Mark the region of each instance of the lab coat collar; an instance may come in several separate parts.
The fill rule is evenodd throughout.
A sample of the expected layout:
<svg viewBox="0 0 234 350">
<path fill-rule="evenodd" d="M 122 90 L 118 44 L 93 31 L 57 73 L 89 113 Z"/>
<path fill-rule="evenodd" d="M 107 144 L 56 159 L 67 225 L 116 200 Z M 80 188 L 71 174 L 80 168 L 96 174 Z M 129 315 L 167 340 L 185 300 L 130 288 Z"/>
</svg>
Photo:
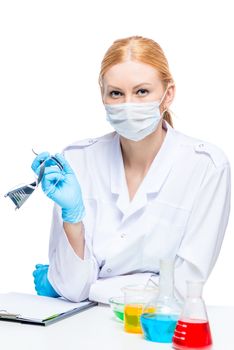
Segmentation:
<svg viewBox="0 0 234 350">
<path fill-rule="evenodd" d="M 117 205 L 122 212 L 124 213 L 127 209 L 129 205 L 129 195 L 126 180 L 124 167 L 121 148 L 119 136 L 116 132 L 113 141 L 110 163 L 110 170 L 111 188 L 111 192 L 114 194 L 118 195 L 117 201 Z"/>
<path fill-rule="evenodd" d="M 146 205 L 148 201 L 148 194 L 153 194 L 159 192 L 167 177 L 172 167 L 178 147 L 178 137 L 174 129 L 165 121 L 163 121 L 163 126 L 167 131 L 165 138 L 161 147 L 150 167 L 146 175 L 131 202 L 129 200 L 129 195 L 126 180 L 122 155 L 119 136 L 117 133 L 113 140 L 112 157 L 110 166 L 111 176 L 111 192 L 117 195 L 116 205 L 122 212 L 126 218 Z"/>
</svg>

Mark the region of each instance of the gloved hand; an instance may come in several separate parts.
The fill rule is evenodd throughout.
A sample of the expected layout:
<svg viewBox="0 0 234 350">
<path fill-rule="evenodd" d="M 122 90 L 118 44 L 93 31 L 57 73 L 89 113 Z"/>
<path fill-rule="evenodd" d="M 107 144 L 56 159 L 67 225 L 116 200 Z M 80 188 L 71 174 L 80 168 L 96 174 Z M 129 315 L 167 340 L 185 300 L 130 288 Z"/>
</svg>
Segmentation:
<svg viewBox="0 0 234 350">
<path fill-rule="evenodd" d="M 35 286 L 35 290 L 36 290 L 38 295 L 44 296 L 55 297 L 59 297 L 59 296 L 50 283 L 47 276 L 48 274 L 48 269 L 49 265 L 38 264 L 34 267 L 36 267 L 36 270 L 33 271 L 34 281 Z"/>
<path fill-rule="evenodd" d="M 43 152 L 36 157 L 32 164 L 32 169 L 38 176 L 40 171 L 40 167 L 43 162 L 45 162 L 45 171 L 41 182 L 42 188 L 46 195 L 50 198 L 62 208 L 62 215 L 63 221 L 72 223 L 76 223 L 82 220 L 84 216 L 85 212 L 82 196 L 81 189 L 77 179 L 72 169 L 69 164 L 61 154 L 57 154 L 54 156 L 60 163 L 63 167 L 62 171 L 51 158 L 50 154 L 47 152 Z"/>
</svg>

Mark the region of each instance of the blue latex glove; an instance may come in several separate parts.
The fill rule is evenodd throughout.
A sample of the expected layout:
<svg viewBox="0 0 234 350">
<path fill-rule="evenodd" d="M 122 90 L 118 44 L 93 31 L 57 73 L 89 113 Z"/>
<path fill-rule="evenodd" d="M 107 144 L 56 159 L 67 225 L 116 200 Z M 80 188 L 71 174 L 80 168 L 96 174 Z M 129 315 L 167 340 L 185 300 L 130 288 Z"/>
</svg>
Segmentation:
<svg viewBox="0 0 234 350">
<path fill-rule="evenodd" d="M 62 215 L 63 221 L 72 223 L 76 223 L 82 220 L 84 216 L 85 212 L 82 196 L 81 189 L 77 179 L 72 169 L 69 164 L 61 154 L 56 154 L 54 157 L 60 162 L 63 167 L 62 171 L 51 158 L 49 152 L 43 152 L 36 157 L 32 164 L 32 169 L 38 176 L 39 174 L 41 164 L 45 161 L 45 171 L 41 182 L 42 188 L 46 195 L 50 198 L 62 208 Z"/>
<path fill-rule="evenodd" d="M 53 297 L 59 297 L 59 296 L 50 283 L 47 276 L 48 274 L 48 269 L 49 265 L 38 264 L 34 267 L 36 267 L 36 270 L 33 271 L 33 275 L 34 279 L 35 289 L 38 295 Z"/>
</svg>

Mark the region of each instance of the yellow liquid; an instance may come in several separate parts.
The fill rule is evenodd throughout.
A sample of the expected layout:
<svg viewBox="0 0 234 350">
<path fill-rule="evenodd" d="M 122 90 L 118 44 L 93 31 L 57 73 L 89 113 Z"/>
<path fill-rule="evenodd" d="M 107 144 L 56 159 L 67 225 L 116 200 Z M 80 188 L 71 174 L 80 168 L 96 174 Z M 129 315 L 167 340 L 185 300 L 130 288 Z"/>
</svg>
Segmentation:
<svg viewBox="0 0 234 350">
<path fill-rule="evenodd" d="M 140 317 L 142 313 L 143 309 L 143 305 L 141 304 L 126 304 L 124 308 L 124 328 L 125 332 L 143 334 L 140 322 Z M 144 312 L 149 313 L 154 313 L 155 311 L 154 307 L 150 307 L 146 309 L 145 308 Z"/>
</svg>

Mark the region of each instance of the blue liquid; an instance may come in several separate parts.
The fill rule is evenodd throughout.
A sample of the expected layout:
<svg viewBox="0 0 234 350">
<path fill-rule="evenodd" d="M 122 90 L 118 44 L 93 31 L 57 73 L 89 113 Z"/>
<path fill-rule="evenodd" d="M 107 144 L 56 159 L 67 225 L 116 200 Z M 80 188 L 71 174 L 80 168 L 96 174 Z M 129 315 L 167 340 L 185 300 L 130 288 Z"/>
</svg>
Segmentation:
<svg viewBox="0 0 234 350">
<path fill-rule="evenodd" d="M 145 314 L 142 314 L 140 319 L 145 339 L 150 341 L 164 343 L 171 343 L 175 328 L 178 320 L 178 316 L 176 315 L 170 315 L 143 313 Z"/>
</svg>

